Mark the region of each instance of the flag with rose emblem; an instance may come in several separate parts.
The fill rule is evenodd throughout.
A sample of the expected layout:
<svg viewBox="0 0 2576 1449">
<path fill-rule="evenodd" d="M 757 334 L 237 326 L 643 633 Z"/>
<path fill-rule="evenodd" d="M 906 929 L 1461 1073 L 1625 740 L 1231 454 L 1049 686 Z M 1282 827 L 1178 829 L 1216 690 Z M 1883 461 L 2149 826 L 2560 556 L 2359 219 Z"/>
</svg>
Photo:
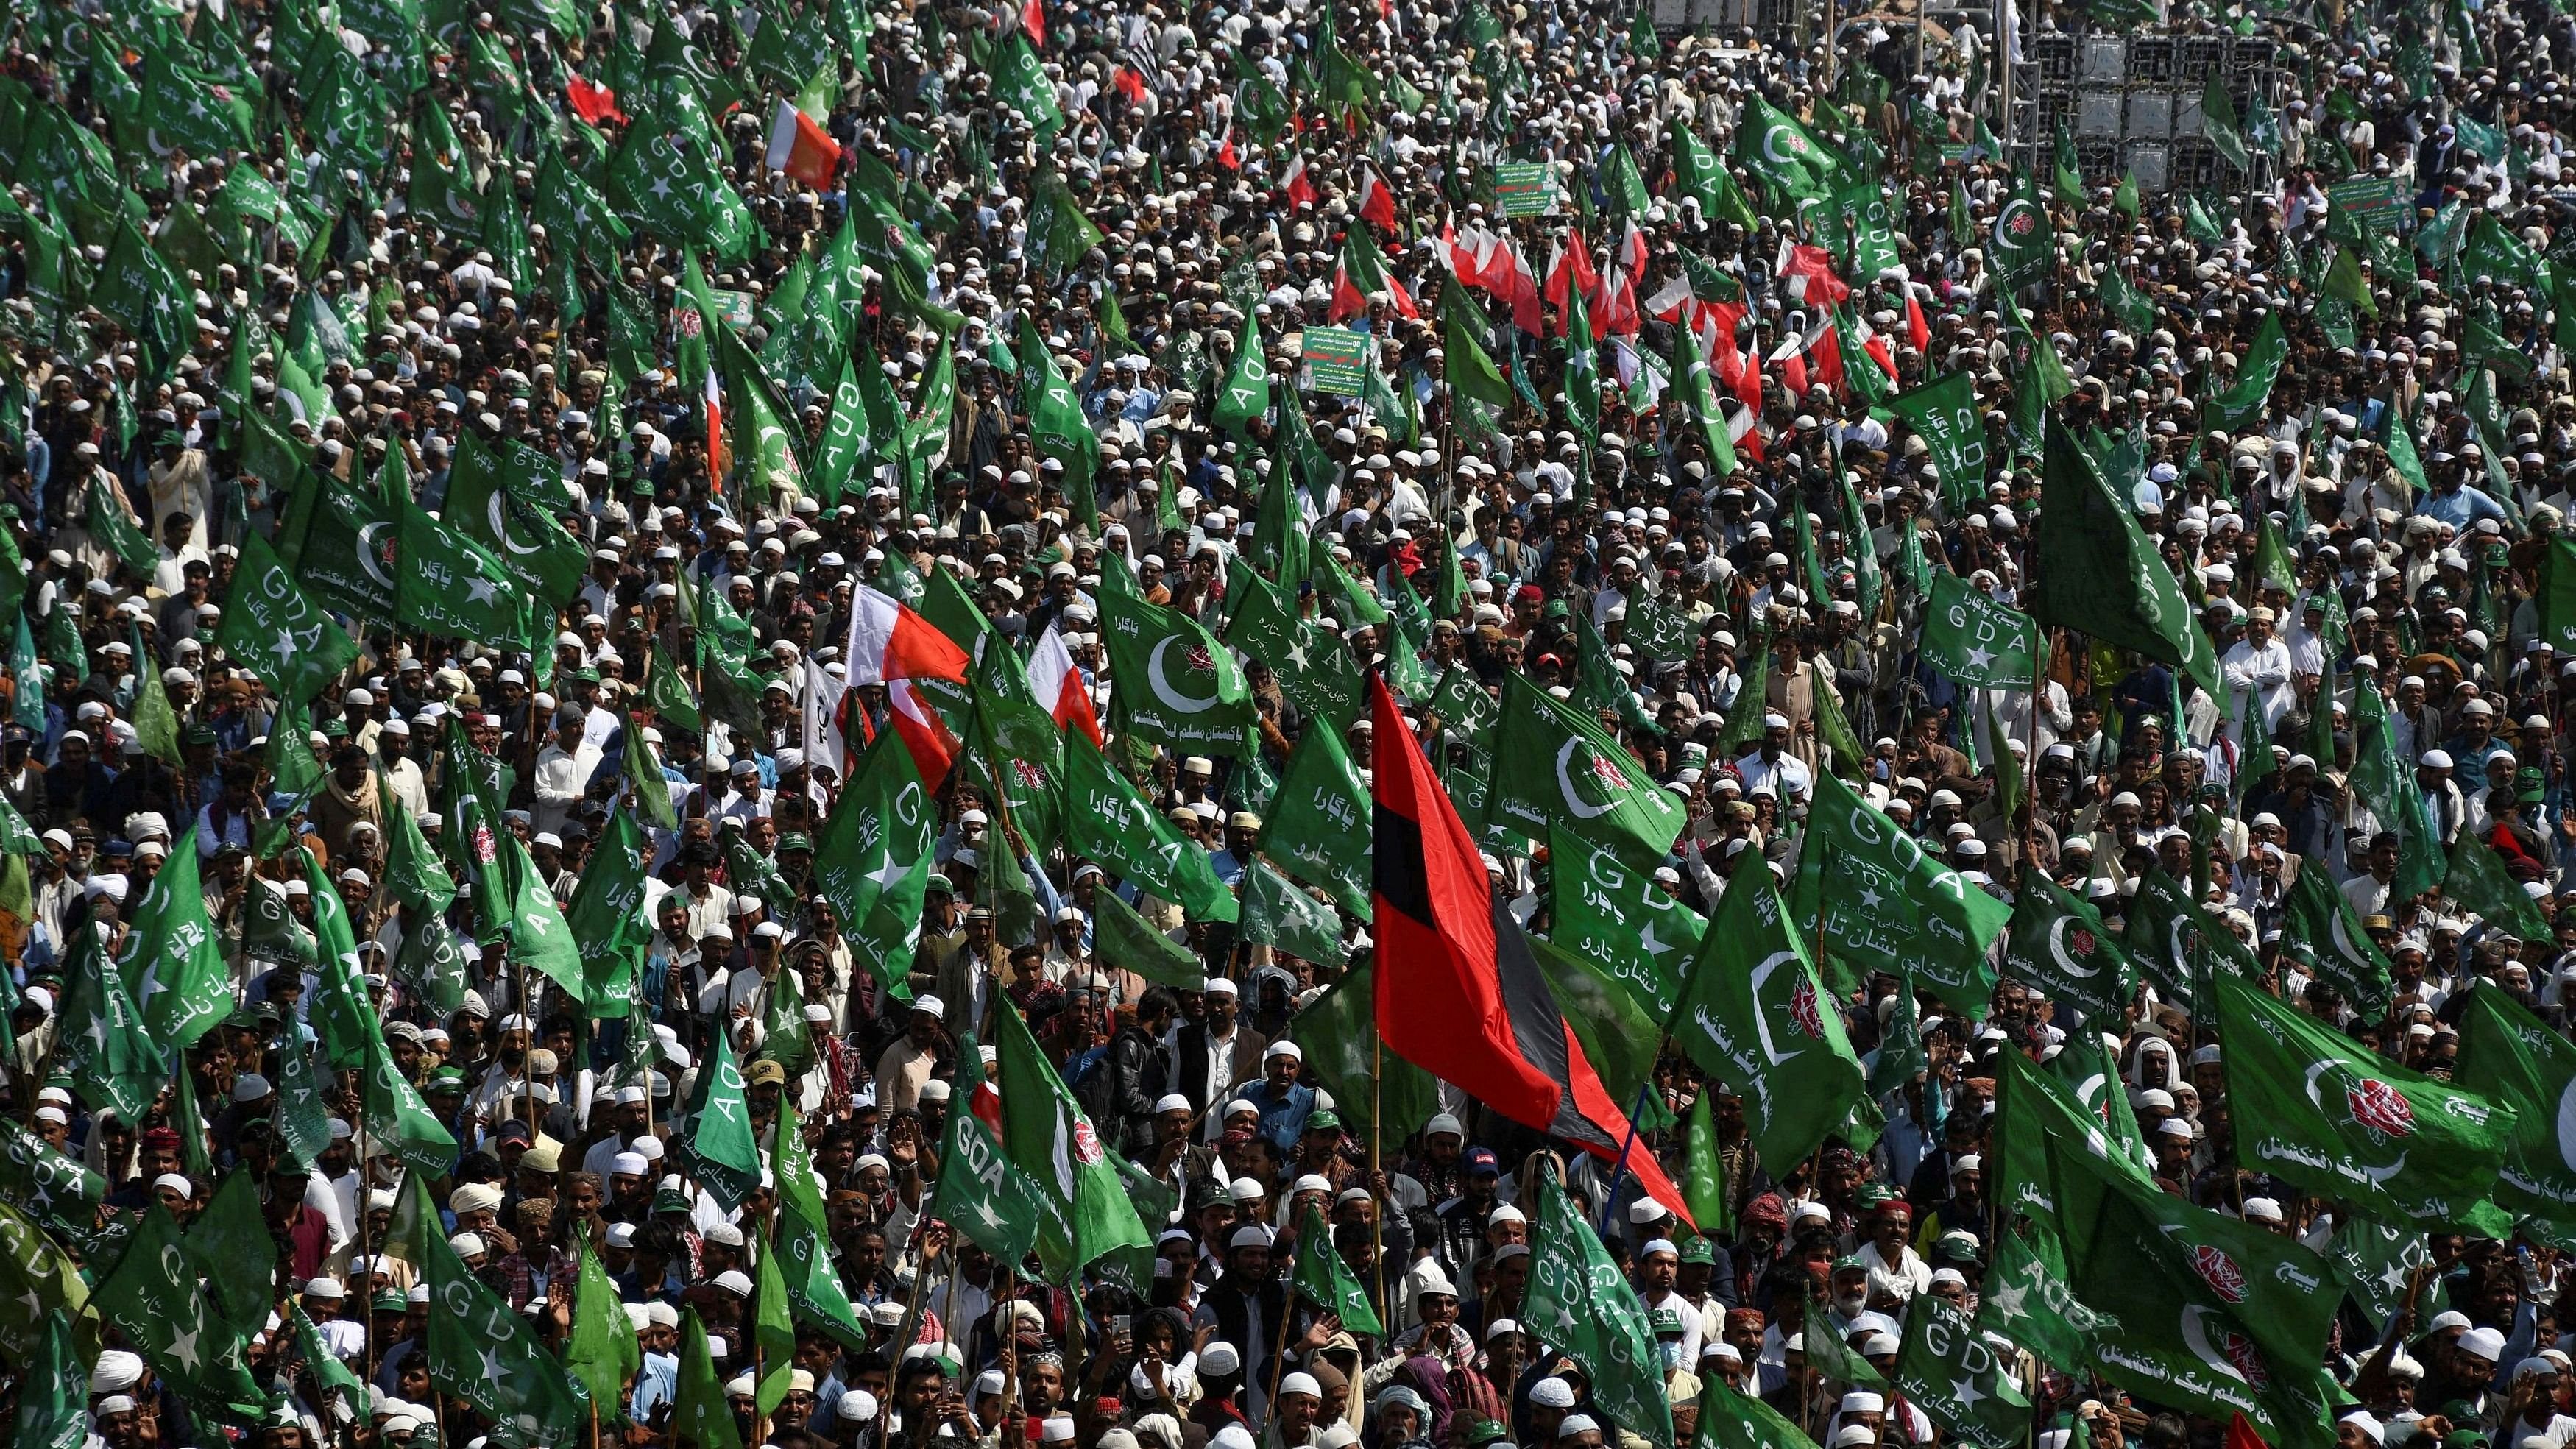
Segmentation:
<svg viewBox="0 0 2576 1449">
<path fill-rule="evenodd" d="M 2012 193 L 1999 210 L 1991 231 L 1990 264 L 2006 285 L 2016 287 L 2043 274 L 2056 257 L 2056 237 L 2035 175 L 2023 170 Z"/>
<path fill-rule="evenodd" d="M 1545 839 L 1552 824 L 1589 843 L 1609 849 L 1634 868 L 1648 871 L 1663 862 L 1686 817 L 1676 797 L 1655 782 L 1641 762 L 1594 716 L 1556 699 L 1516 672 L 1506 677 L 1496 755 L 1516 767 L 1497 771 L 1490 805 L 1496 821 L 1534 839 Z"/>
<path fill-rule="evenodd" d="M 1845 1036 L 1842 1021 L 1798 932 L 1792 929 L 1760 851 L 1744 851 L 1681 988 L 1681 1001 L 1672 1021 L 1674 1037 L 1691 1059 L 1741 1099 L 1747 1133 L 1765 1163 L 1802 1162 L 1839 1125 L 1863 1086 L 1864 1073 Z"/>
<path fill-rule="evenodd" d="M 1100 593 L 1101 624 L 1115 690 L 1112 703 L 1114 716 L 1140 739 L 1165 744 L 1180 753 L 1240 754 L 1253 715 L 1248 687 L 1230 652 L 1194 620 L 1114 587 Z"/>
<path fill-rule="evenodd" d="M 1003 1103 L 1002 1148 L 1011 1163 L 1038 1186 L 1042 1205 L 1034 1244 L 1047 1280 L 1063 1286 L 1103 1254 L 1151 1245 L 1152 1240 L 1099 1136 L 1014 1007 L 1002 1002 L 996 1010 L 999 1083 Z"/>
<path fill-rule="evenodd" d="M 1781 194 L 1794 199 L 1824 199 L 1844 166 L 1841 158 L 1799 120 L 1755 96 L 1738 124 L 1736 157 L 1746 171 Z"/>
<path fill-rule="evenodd" d="M 2494 1189 L 2519 1119 L 2513 1108 L 2391 1063 L 2246 981 L 2222 974 L 2215 979 L 2215 1002 L 2240 1158 L 2246 1165 L 2323 1196 L 2344 1199 L 2383 1219 L 2447 1225 L 2500 1216 L 2484 1201 Z"/>
<path fill-rule="evenodd" d="M 2007 975 L 2040 989 L 2052 1000 L 2077 1008 L 2088 1018 L 2116 1019 L 2135 993 L 2135 967 L 2093 906 L 2042 875 L 2028 874 L 2014 902 L 2002 969 Z"/>
<path fill-rule="evenodd" d="M 2217 1418 L 2241 1412 L 2269 1443 L 2319 1449 L 2333 1440 L 2314 1431 L 2325 1421 L 2316 1383 L 2327 1332 L 2341 1301 L 2322 1258 L 2293 1241 L 2227 1215 L 2197 1208 L 2097 1158 L 2062 1136 L 2047 1143 L 2049 1170 L 2064 1232 L 2068 1285 L 2082 1305 L 2109 1319 L 2092 1340 L 2095 1366 L 2107 1379 L 2147 1397 Z"/>
<path fill-rule="evenodd" d="M 2037 597 L 2023 600 L 2040 623 L 2073 629 L 2175 667 L 2214 697 L 2221 692 L 2216 654 L 2172 574 L 2126 504 L 2114 494 L 2089 454 L 2052 418 L 2046 439 L 2041 514 L 2034 541 Z"/>
<path fill-rule="evenodd" d="M 1920 658 L 1926 667 L 1960 685 L 1978 688 L 2029 689 L 2041 662 L 2043 645 L 2037 624 L 2029 617 L 1949 573 L 1934 575 L 1920 643 Z"/>
</svg>

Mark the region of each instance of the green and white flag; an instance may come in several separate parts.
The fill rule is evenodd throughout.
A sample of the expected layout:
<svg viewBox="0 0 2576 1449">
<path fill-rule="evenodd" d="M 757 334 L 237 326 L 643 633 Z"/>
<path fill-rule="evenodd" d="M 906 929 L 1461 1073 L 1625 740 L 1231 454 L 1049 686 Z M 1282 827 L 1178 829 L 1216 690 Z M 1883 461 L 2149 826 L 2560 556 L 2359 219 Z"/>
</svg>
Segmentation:
<svg viewBox="0 0 2576 1449">
<path fill-rule="evenodd" d="M 979 1111 L 978 1100 L 989 1095 L 988 1086 L 960 1082 L 958 1088 L 967 1100 L 952 1105 L 929 1216 L 946 1222 L 1001 1261 L 1016 1263 L 1025 1259 L 1037 1243 L 1041 1223 L 1052 1219 L 1056 1211 L 1039 1179 L 1023 1171 L 1005 1150 L 1000 1135 Z M 971 1033 L 961 1043 L 960 1060 L 976 1060 Z"/>
<path fill-rule="evenodd" d="M 2305 964 L 2310 972 L 2346 998 L 2367 1017 L 2383 1017 L 2390 993 L 2392 963 L 2368 936 L 2349 900 L 2332 884 L 2326 871 L 2301 869 L 2286 895 L 2282 932 L 2283 953 Z"/>
<path fill-rule="evenodd" d="M 307 703 L 357 657 L 357 643 L 295 580 L 285 564 L 256 529 L 243 534 L 239 563 L 223 602 L 226 610 L 217 642 L 230 657 L 257 675 L 280 697 Z"/>
<path fill-rule="evenodd" d="M 1662 1449 L 1673 1449 L 1674 1433 L 1664 1387 L 1665 1373 L 1646 1310 L 1620 1269 L 1564 1190 L 1552 1177 L 1543 1177 L 1520 1316 L 1524 1330 L 1541 1340 L 1551 1352 L 1573 1359 L 1590 1380 L 1592 1397 L 1616 1424 Z"/>
<path fill-rule="evenodd" d="M 1954 1008 L 1975 1018 L 1985 1012 L 1995 977 L 1986 952 L 2010 920 L 2011 908 L 1925 852 L 1912 834 L 1898 827 L 1834 774 L 1817 772 L 1808 834 L 1801 846 L 1795 886 L 1796 918 L 1813 921 L 1821 910 L 1825 943 L 1834 965 L 1894 975 L 1908 970 Z"/>
<path fill-rule="evenodd" d="M 2216 1013 L 2241 1153 L 2247 1165 L 2324 1196 L 2342 1198 L 2385 1220 L 2447 1225 L 2468 1223 L 2495 1185 L 2520 1120 L 2514 1108 L 2391 1063 L 2246 981 L 2222 973 L 2215 981 Z"/>
<path fill-rule="evenodd" d="M 1206 966 L 1196 954 L 1158 930 L 1114 890 L 1097 890 L 1093 909 L 1094 955 L 1101 963 L 1115 969 L 1131 971 L 1150 982 L 1194 992 L 1200 989 L 1207 977 Z"/>
<path fill-rule="evenodd" d="M 1802 1162 L 1837 1128 L 1863 1092 L 1864 1074 L 1845 1034 L 1841 1017 L 1798 931 L 1792 929 L 1760 851 L 1743 852 L 1684 982 L 1673 1035 L 1690 1059 L 1742 1100 L 1746 1132 L 1764 1162 Z"/>
<path fill-rule="evenodd" d="M 131 1001 L 119 966 L 106 955 L 98 928 L 93 924 L 79 932 L 66 973 L 55 1065 L 67 1074 L 83 1102 L 95 1110 L 114 1111 L 125 1123 L 140 1124 L 169 1075 L 166 1058 Z"/>
<path fill-rule="evenodd" d="M 1888 405 L 1925 444 L 1940 477 L 1942 496 L 1955 508 L 1973 506 L 1985 498 L 1988 464 L 1984 411 L 1977 406 L 1973 381 L 1965 371 L 1953 372 L 1892 398 Z"/>
<path fill-rule="evenodd" d="M 1003 1104 L 1002 1146 L 1010 1161 L 1037 1185 L 1044 1210 L 1037 1225 L 1035 1249 L 1048 1281 L 1064 1285 L 1105 1254 L 1152 1245 L 1151 1237 L 1092 1123 L 1073 1097 L 1015 1009 L 1006 1003 L 997 1011 L 999 1087 Z"/>
<path fill-rule="evenodd" d="M 1329 965 L 1345 961 L 1349 953 L 1343 942 L 1342 924 L 1333 907 L 1320 901 L 1269 862 L 1256 857 L 1248 866 L 1241 884 L 1238 935 L 1249 944 L 1266 944 L 1301 959 Z"/>
<path fill-rule="evenodd" d="M 76 1348 L 71 1311 L 56 1305 L 44 1314 L 32 1351 L 12 1353 L 24 1365 L 10 1442 L 20 1449 L 82 1449 L 88 1438 L 89 1358 Z"/>
<path fill-rule="evenodd" d="M 2035 620 L 1952 574 L 1944 573 L 1933 576 L 1918 654 L 1926 667 L 1960 685 L 1976 688 L 2029 689 L 2040 667 L 2045 643 Z"/>
<path fill-rule="evenodd" d="M 2501 1209 L 2546 1221 L 2561 1240 L 2576 1237 L 2576 1046 L 2498 988 L 2481 982 L 2469 993 L 2459 1021 L 2460 1043 L 2451 1081 L 2515 1112 L 2515 1122 L 2492 1198 Z"/>
<path fill-rule="evenodd" d="M 2016 288 L 2043 275 L 2055 265 L 2057 254 L 2056 237 L 2037 178 L 2026 171 L 2018 173 L 2013 191 L 2000 208 L 1990 232 L 1989 263 L 2007 288 Z"/>
<path fill-rule="evenodd" d="M 1294 878 L 1327 890 L 1341 907 L 1356 916 L 1369 913 L 1372 825 L 1372 802 L 1337 728 L 1323 719 L 1308 723 L 1289 756 L 1277 790 L 1264 816 L 1261 850 Z"/>
<path fill-rule="evenodd" d="M 2212 976 L 2232 976 L 2250 980 L 2262 975 L 2260 963 L 2246 944 L 2195 900 L 2188 884 L 2176 880 L 2156 864 L 2140 875 L 2125 915 L 2122 944 L 2132 959 L 2166 997 L 2198 1013 L 2207 1008 L 2205 984 Z"/>
<path fill-rule="evenodd" d="M 90 1288 L 70 1254 L 29 1217 L 0 1202 L 0 1348 L 22 1363 L 40 1356 L 49 1318 L 60 1315 L 74 1323 L 83 1346 L 95 1348 L 95 1333 L 88 1310 Z"/>
<path fill-rule="evenodd" d="M 1976 1326 L 2026 1347 L 2041 1360 L 2063 1373 L 2078 1374 L 2091 1362 L 2091 1345 L 2116 1326 L 2077 1300 L 2067 1284 L 2063 1256 L 2054 1234 L 2036 1224 L 2023 1224 L 2000 1238 L 1979 1298 Z"/>
<path fill-rule="evenodd" d="M 2077 1008 L 2088 1019 L 2117 1019 L 2135 995 L 2135 967 L 2094 907 L 2038 872 L 2026 875 L 2013 907 L 2003 965 L 2003 973 L 2039 989 L 2052 1000 Z"/>
<path fill-rule="evenodd" d="M 687 1137 L 673 1136 L 670 1151 L 718 1201 L 736 1208 L 758 1184 L 761 1164 L 750 1116 L 745 1081 L 738 1067 L 729 1031 L 719 1031 L 704 1060 L 688 1110 Z"/>
<path fill-rule="evenodd" d="M 1115 687 L 1111 709 L 1139 737 L 1184 753 L 1239 754 L 1254 716 L 1248 688 L 1231 653 L 1193 619 L 1114 587 L 1101 591 L 1101 627 Z"/>
<path fill-rule="evenodd" d="M 424 1202 L 414 1204 L 419 1232 L 409 1249 L 418 1252 L 431 1303 L 426 1358 L 432 1385 L 470 1404 L 478 1414 L 502 1427 L 498 1436 L 505 1442 L 526 1445 L 570 1444 L 584 1434 L 591 1407 L 586 1389 L 539 1340 L 534 1325 L 468 1269 L 437 1225 L 437 1214 Z M 408 1175 L 405 1191 L 425 1199 L 427 1175 Z"/>
<path fill-rule="evenodd" d="M 232 1011 L 235 1000 L 232 978 L 203 894 L 196 830 L 178 831 L 169 855 L 140 902 L 129 912 L 132 921 L 119 971 L 135 983 L 142 1022 L 151 1039 L 175 1051 L 188 1048 Z"/>
<path fill-rule="evenodd" d="M 1496 758 L 1513 762 L 1512 768 L 1497 771 L 1490 806 L 1494 819 L 1533 839 L 1545 838 L 1551 824 L 1612 851 L 1633 867 L 1648 870 L 1662 862 L 1685 822 L 1682 806 L 1596 718 L 1550 696 L 1520 673 L 1506 677 Z"/>
<path fill-rule="evenodd" d="M 2222 693 L 2216 653 L 2154 540 L 2145 534 L 2127 500 L 2115 496 L 2091 457 L 2059 421 L 2048 424 L 2041 516 L 2034 542 L 2038 598 L 2028 601 L 2032 615 L 2042 623 L 2075 630 L 2175 667 L 2213 697 Z"/>
<path fill-rule="evenodd" d="M 2263 415 L 2276 379 L 2288 357 L 2288 344 L 2279 312 L 2266 313 L 2252 342 L 2248 344 L 2229 387 L 2204 399 L 2202 404 L 2206 427 L 2236 432 Z"/>
<path fill-rule="evenodd" d="M 1841 158 L 1799 120 L 1755 95 L 1738 121 L 1736 158 L 1748 172 L 1790 201 L 1825 198 L 1844 169 Z"/>
<path fill-rule="evenodd" d="M 1066 805 L 1067 843 L 1074 852 L 1161 898 L 1178 904 L 1202 921 L 1232 922 L 1239 910 L 1232 893 L 1217 878 L 1205 851 L 1178 833 L 1123 776 L 1119 775 L 1085 733 L 1076 732 L 1067 739 Z"/>
<path fill-rule="evenodd" d="M 1909 1304 L 1905 1332 L 1893 1379 L 1895 1389 L 1958 1440 L 1985 1449 L 2010 1449 L 2028 1437 L 2032 1406 L 2013 1372 L 2018 1362 L 2014 1346 L 1988 1338 L 1960 1308 L 1924 1293 Z"/>
<path fill-rule="evenodd" d="M 2321 1254 L 2347 1292 L 2374 1325 L 2385 1325 L 2404 1303 L 2413 1277 L 2433 1266 L 2425 1233 L 2412 1224 L 2387 1224 L 2358 1213 L 2350 1213 L 2339 1223 Z"/>
<path fill-rule="evenodd" d="M 1671 1016 L 1684 974 L 1698 955 L 1710 924 L 1707 919 L 1661 890 L 1650 874 L 1632 869 L 1610 848 L 1596 845 L 1556 825 L 1548 831 L 1551 943 L 1602 968 L 1634 995 L 1659 1023 Z"/>
<path fill-rule="evenodd" d="M 1318 1206 L 1310 1202 L 1299 1224 L 1292 1285 L 1299 1294 L 1340 1320 L 1342 1327 L 1355 1335 L 1382 1337 L 1385 1331 L 1366 1291 L 1333 1244 L 1331 1230 Z"/>
<path fill-rule="evenodd" d="M 397 537 L 400 565 L 394 591 L 395 618 L 408 627 L 474 640 L 511 642 L 525 637 L 529 606 L 504 569 L 487 550 L 410 502 L 397 502 L 400 520 Z"/>
<path fill-rule="evenodd" d="M 244 1362 L 242 1339 L 227 1325 L 199 1285 L 199 1269 L 170 1214 L 156 1202 L 147 1208 L 111 1274 L 98 1284 L 92 1301 L 101 1316 L 192 1409 L 219 1420 L 242 1420 L 258 1415 L 268 1400 Z"/>
<path fill-rule="evenodd" d="M 885 730 L 853 766 L 841 805 L 830 814 L 816 842 L 815 885 L 832 904 L 858 963 L 901 1000 L 911 997 L 909 974 L 934 859 L 930 848 L 937 832 L 936 811 L 910 751 L 896 731 Z"/>
<path fill-rule="evenodd" d="M 862 1350 L 869 1340 L 834 1266 L 821 1185 L 793 1101 L 782 1100 L 771 1158 L 772 1175 L 780 1204 L 773 1228 L 787 1297 L 796 1314 L 850 1349 Z M 971 1116 L 961 1109 L 951 1116 Z M 971 1050 L 963 1059 L 976 1060 Z"/>
</svg>

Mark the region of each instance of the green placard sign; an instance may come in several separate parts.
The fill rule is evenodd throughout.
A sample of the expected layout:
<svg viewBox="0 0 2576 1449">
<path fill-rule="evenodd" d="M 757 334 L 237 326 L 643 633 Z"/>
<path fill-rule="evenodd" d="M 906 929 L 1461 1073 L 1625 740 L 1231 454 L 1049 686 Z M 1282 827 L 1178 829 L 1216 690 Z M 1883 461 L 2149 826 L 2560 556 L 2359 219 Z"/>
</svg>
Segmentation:
<svg viewBox="0 0 2576 1449">
<path fill-rule="evenodd" d="M 1556 192 L 1552 169 L 1541 163 L 1507 163 L 1495 166 L 1493 174 L 1493 197 L 1498 210 L 1506 217 L 1540 216 L 1552 214 L 1556 205 Z"/>
<path fill-rule="evenodd" d="M 2327 189 L 2332 215 L 2350 222 L 2366 234 L 2393 234 L 2401 229 L 2411 210 L 2404 184 L 2396 178 L 2363 175 L 2330 184 Z"/>
<path fill-rule="evenodd" d="M 1371 349 L 1370 335 L 1339 327 L 1308 328 L 1303 334 L 1301 357 L 1307 368 L 1312 390 L 1344 396 L 1358 396 L 1362 392 Z"/>
</svg>

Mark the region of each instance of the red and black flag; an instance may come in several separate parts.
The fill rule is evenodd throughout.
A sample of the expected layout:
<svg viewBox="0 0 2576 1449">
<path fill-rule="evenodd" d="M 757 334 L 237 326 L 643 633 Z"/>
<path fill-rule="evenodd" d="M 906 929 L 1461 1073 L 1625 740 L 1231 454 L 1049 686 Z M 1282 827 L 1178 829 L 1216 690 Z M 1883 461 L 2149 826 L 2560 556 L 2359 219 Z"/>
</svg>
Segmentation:
<svg viewBox="0 0 2576 1449">
<path fill-rule="evenodd" d="M 1374 736 L 1373 914 L 1375 1010 L 1386 1047 L 1508 1118 L 1615 1161 L 1630 1136 L 1629 1119 L 1584 1054 L 1501 891 L 1490 881 L 1481 855 L 1382 679 L 1371 677 Z M 1647 1151 L 1629 1151 L 1628 1166 L 1645 1192 L 1679 1213 L 1682 1196 Z"/>
</svg>

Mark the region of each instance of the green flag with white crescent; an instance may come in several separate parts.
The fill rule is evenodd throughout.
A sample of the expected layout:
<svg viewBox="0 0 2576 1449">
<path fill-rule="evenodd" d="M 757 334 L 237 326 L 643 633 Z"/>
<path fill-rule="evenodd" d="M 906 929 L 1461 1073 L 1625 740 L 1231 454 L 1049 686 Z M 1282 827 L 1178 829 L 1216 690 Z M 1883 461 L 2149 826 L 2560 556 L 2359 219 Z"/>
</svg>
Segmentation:
<svg viewBox="0 0 2576 1449">
<path fill-rule="evenodd" d="M 1298 1226 L 1296 1260 L 1291 1281 L 1297 1293 L 1339 1319 L 1344 1329 L 1356 1335 L 1383 1336 L 1385 1330 L 1363 1286 L 1335 1247 L 1331 1229 L 1318 1206 L 1310 1201 Z"/>
<path fill-rule="evenodd" d="M 2007 975 L 2039 989 L 2052 1000 L 2080 1010 L 2088 1020 L 2118 1018 L 2135 994 L 2135 966 L 2091 903 L 2071 893 L 2041 873 L 2026 875 L 2013 905 L 2002 970 Z"/>
<path fill-rule="evenodd" d="M 2026 170 L 2017 174 L 2013 190 L 1999 209 L 1989 235 L 1989 264 L 2007 287 L 2017 287 L 2044 274 L 2055 265 L 2057 253 L 2055 234 L 2037 178 Z"/>
<path fill-rule="evenodd" d="M 2301 870 L 2285 895 L 2282 937 L 2284 954 L 2305 964 L 2312 974 L 2329 985 L 2367 1015 L 2383 1014 L 2389 998 L 2392 963 L 2366 933 L 2350 901 L 2333 884 L 2325 871 Z"/>
<path fill-rule="evenodd" d="M 2389 1062 L 2248 982 L 2223 973 L 2215 979 L 2215 1006 L 2240 1151 L 2248 1165 L 2321 1195 L 2345 1199 L 2382 1218 L 2441 1225 L 2470 1223 L 2495 1184 L 2520 1120 L 2514 1108 Z"/>
<path fill-rule="evenodd" d="M 178 1051 L 192 1045 L 233 1010 L 233 981 L 203 895 L 197 832 L 185 829 L 177 834 L 168 857 L 142 899 L 129 913 L 132 920 L 120 969 L 135 984 L 142 1021 L 152 1039 Z"/>
<path fill-rule="evenodd" d="M 1253 714 L 1248 687 L 1231 653 L 1194 620 L 1123 590 L 1108 589 L 1101 592 L 1101 629 L 1114 683 L 1113 712 L 1141 739 L 1163 744 L 1180 753 L 1240 754 Z"/>
<path fill-rule="evenodd" d="M 1548 695 L 1522 674 L 1506 676 L 1496 755 L 1516 765 L 1497 773 L 1490 807 L 1496 820 L 1531 838 L 1542 838 L 1553 823 L 1588 841 L 1611 849 L 1633 866 L 1649 870 L 1662 862 L 1685 822 L 1683 810 L 1671 792 L 1657 785 L 1634 755 L 1598 719 Z"/>
<path fill-rule="evenodd" d="M 1003 1148 L 1010 1161 L 1037 1185 L 1044 1210 L 1038 1223 L 1035 1248 L 1049 1282 L 1066 1283 L 1106 1253 L 1151 1246 L 1152 1239 L 1092 1123 L 1066 1087 L 1014 1007 L 1005 1004 L 996 1011 Z"/>
<path fill-rule="evenodd" d="M 1697 956 L 1682 983 L 1680 1008 L 1673 1015 L 1675 1041 L 1692 1060 L 1741 1099 L 1747 1134 L 1765 1163 L 1802 1162 L 1840 1123 L 1862 1091 L 1864 1076 L 1836 1009 L 1799 932 L 1792 929 L 1765 862 L 1757 850 L 1742 853 Z"/>
</svg>

